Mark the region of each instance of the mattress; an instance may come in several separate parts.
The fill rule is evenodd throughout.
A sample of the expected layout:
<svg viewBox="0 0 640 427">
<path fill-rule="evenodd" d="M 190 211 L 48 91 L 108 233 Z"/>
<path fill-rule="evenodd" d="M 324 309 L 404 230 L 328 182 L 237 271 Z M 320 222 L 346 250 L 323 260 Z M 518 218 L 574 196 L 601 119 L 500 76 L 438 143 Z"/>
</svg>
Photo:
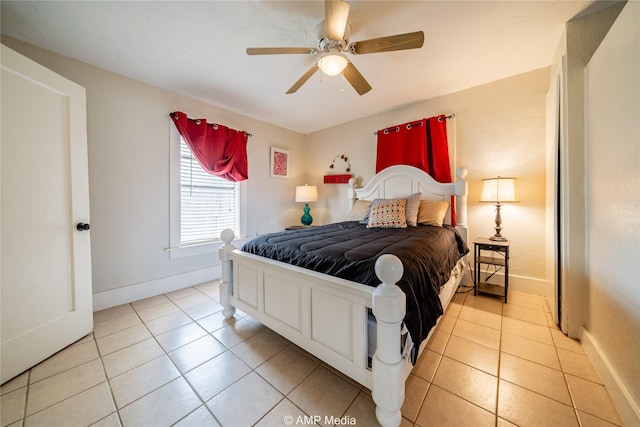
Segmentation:
<svg viewBox="0 0 640 427">
<path fill-rule="evenodd" d="M 440 227 L 422 225 L 401 229 L 369 228 L 355 220 L 327 225 L 261 235 L 242 246 L 243 251 L 366 285 L 376 287 L 381 281 L 376 277 L 374 267 L 379 255 L 393 254 L 399 257 L 404 267 L 403 276 L 397 284 L 407 296 L 406 314 L 404 321 L 413 342 L 419 345 L 426 337 L 443 311 L 439 295 L 440 288 L 447 282 L 453 268 L 458 260 L 469 252 L 469 248 L 454 228 L 447 225 Z"/>
</svg>

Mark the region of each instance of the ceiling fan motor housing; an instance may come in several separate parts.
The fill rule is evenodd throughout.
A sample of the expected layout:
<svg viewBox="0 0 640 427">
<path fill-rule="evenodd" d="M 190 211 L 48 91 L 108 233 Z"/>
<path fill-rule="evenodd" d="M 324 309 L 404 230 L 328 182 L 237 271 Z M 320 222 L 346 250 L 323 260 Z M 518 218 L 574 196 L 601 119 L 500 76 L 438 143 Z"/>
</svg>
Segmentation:
<svg viewBox="0 0 640 427">
<path fill-rule="evenodd" d="M 325 31 L 325 21 L 321 21 L 316 28 L 316 31 L 318 39 L 318 44 L 317 44 L 319 52 L 337 52 L 344 51 L 347 47 L 349 43 L 349 39 L 351 35 L 351 28 L 349 24 L 346 25 L 344 35 L 341 41 L 332 40 L 326 36 Z"/>
</svg>

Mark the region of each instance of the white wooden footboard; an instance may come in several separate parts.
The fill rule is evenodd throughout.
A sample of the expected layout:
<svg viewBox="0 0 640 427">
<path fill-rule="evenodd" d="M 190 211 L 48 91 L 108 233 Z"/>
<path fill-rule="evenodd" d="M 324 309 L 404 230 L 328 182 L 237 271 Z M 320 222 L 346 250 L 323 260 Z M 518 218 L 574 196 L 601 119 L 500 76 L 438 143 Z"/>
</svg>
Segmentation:
<svg viewBox="0 0 640 427">
<path fill-rule="evenodd" d="M 294 343 L 370 389 L 376 405 L 376 414 L 382 426 L 398 426 L 401 420 L 400 409 L 404 399 L 404 383 L 408 374 L 407 361 L 401 357 L 401 323 L 405 314 L 406 296 L 395 283 L 402 277 L 403 266 L 395 255 L 382 255 L 376 263 L 376 273 L 383 283 L 376 288 L 329 276 L 236 250 L 231 243 L 234 234 L 226 229 L 221 236 L 224 242 L 219 252 L 222 263 L 222 276 L 220 296 L 226 318 L 233 317 L 236 307 Z M 370 307 L 377 319 L 377 349 L 372 361 L 372 370 L 368 368 L 367 341 L 367 320 Z"/>
</svg>

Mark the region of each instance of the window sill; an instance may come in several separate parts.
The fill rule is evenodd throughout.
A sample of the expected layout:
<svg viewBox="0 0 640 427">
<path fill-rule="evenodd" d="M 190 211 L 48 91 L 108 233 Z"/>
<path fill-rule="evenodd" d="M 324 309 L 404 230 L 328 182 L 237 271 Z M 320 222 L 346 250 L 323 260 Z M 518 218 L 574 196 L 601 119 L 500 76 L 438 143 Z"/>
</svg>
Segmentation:
<svg viewBox="0 0 640 427">
<path fill-rule="evenodd" d="M 169 253 L 170 259 L 175 259 L 188 257 L 195 256 L 204 255 L 215 254 L 223 243 L 220 241 L 206 243 L 173 247 L 165 249 Z"/>
<path fill-rule="evenodd" d="M 197 244 L 166 248 L 165 251 L 169 252 L 170 259 L 177 259 L 195 256 L 216 254 L 216 260 L 218 249 L 223 245 L 223 241 L 210 242 Z M 244 238 L 232 240 L 232 244 L 237 248 L 243 245 L 243 244 L 250 239 Z"/>
</svg>

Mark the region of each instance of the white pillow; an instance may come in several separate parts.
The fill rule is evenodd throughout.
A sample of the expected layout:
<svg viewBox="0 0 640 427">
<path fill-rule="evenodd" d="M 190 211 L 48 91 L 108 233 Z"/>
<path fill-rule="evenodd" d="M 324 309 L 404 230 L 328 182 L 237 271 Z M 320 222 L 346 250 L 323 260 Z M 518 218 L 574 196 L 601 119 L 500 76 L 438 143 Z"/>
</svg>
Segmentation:
<svg viewBox="0 0 640 427">
<path fill-rule="evenodd" d="M 421 197 L 421 193 L 415 193 L 407 197 L 406 212 L 406 221 L 408 226 L 417 226 L 417 221 Z"/>
<path fill-rule="evenodd" d="M 346 220 L 349 221 L 363 221 L 366 217 L 369 211 L 369 208 L 371 204 L 371 201 L 363 200 L 356 200 Z"/>
</svg>

